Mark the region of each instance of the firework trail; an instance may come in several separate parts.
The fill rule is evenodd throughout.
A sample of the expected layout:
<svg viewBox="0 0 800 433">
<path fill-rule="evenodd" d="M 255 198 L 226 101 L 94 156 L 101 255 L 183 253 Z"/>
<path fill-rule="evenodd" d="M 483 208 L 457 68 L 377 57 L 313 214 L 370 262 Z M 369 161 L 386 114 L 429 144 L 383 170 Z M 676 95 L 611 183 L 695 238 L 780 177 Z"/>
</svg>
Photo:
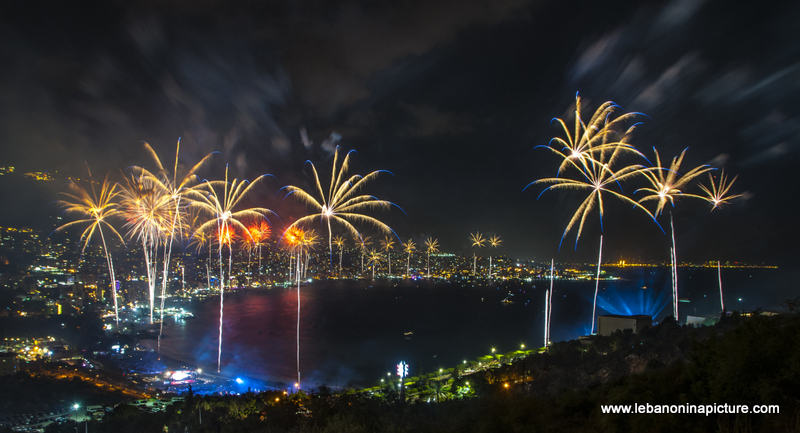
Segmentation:
<svg viewBox="0 0 800 433">
<path fill-rule="evenodd" d="M 598 258 L 598 262 L 596 278 L 596 286 L 594 296 L 593 307 L 592 326 L 590 335 L 595 333 L 596 312 L 597 300 L 599 289 L 600 274 L 601 270 L 602 254 L 603 234 L 600 237 L 600 244 Z"/>
<path fill-rule="evenodd" d="M 550 290 L 546 290 L 545 295 L 545 307 L 544 316 L 545 320 L 544 327 L 544 342 L 543 347 L 547 348 L 549 340 L 548 336 L 549 332 L 549 320 L 548 313 L 550 306 L 549 304 L 550 300 Z"/>
<path fill-rule="evenodd" d="M 671 270 L 672 274 L 673 303 L 674 316 L 677 323 L 679 319 L 679 310 L 678 312 L 679 304 L 678 284 L 677 267 L 677 257 L 675 243 L 674 231 L 674 227 L 672 215 L 670 215 L 670 221 L 672 232 L 672 239 L 671 258 L 672 266 Z"/>
<path fill-rule="evenodd" d="M 297 340 L 297 386 L 299 390 L 301 377 L 300 364 L 300 310 L 301 306 L 300 302 L 301 272 L 301 260 L 304 248 L 309 249 L 313 248 L 316 244 L 319 238 L 313 230 L 307 232 L 292 224 L 284 233 L 282 239 L 289 249 L 297 251 L 297 267 L 296 271 L 297 289 L 297 332 L 296 336 Z"/>
<path fill-rule="evenodd" d="M 718 263 L 718 277 L 720 293 L 720 297 L 721 311 L 724 316 L 725 313 L 724 301 L 723 294 L 722 284 L 721 273 L 721 265 L 719 260 Z"/>
<path fill-rule="evenodd" d="M 205 181 L 199 188 L 188 190 L 192 200 L 189 205 L 208 215 L 211 218 L 199 227 L 197 231 L 216 231 L 219 250 L 220 280 L 220 315 L 218 360 L 217 367 L 219 373 L 221 366 L 222 338 L 224 303 L 224 275 L 222 261 L 222 251 L 226 241 L 225 237 L 231 235 L 231 230 L 238 229 L 249 236 L 249 232 L 244 224 L 240 220 L 244 218 L 253 219 L 262 219 L 273 212 L 265 208 L 257 207 L 240 210 L 235 210 L 240 201 L 267 175 L 262 175 L 251 183 L 244 181 L 240 182 L 236 179 L 228 183 L 228 167 L 226 166 L 225 179 L 221 181 Z M 229 269 L 231 261 L 232 252 L 229 245 Z"/>
<path fill-rule="evenodd" d="M 552 302 L 554 279 L 554 259 L 551 259 L 550 278 L 550 286 L 549 291 L 546 291 L 545 318 L 545 336 L 544 347 L 548 347 L 550 340 L 551 319 L 552 307 Z"/>
</svg>

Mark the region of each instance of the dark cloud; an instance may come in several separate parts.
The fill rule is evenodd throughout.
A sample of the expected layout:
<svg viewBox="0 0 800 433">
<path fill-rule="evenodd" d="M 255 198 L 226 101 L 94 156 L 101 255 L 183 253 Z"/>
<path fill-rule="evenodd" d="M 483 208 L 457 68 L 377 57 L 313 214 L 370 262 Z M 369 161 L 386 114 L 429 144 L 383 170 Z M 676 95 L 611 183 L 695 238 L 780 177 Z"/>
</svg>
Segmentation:
<svg viewBox="0 0 800 433">
<path fill-rule="evenodd" d="M 406 58 L 420 55 L 452 42 L 459 33 L 472 26 L 496 25 L 507 20 L 524 19 L 529 5 L 527 0 L 497 2 L 448 0 L 435 2 L 423 1 L 393 2 L 389 1 L 367 2 L 344 2 L 329 8 L 325 14 L 310 14 L 292 23 L 294 36 L 286 39 L 284 50 L 287 64 L 299 95 L 315 115 L 327 117 L 368 98 L 371 94 L 369 84 L 378 74 Z"/>
<path fill-rule="evenodd" d="M 409 131 L 410 135 L 416 137 L 428 137 L 440 135 L 459 135 L 474 130 L 475 119 L 471 115 L 451 112 L 442 112 L 434 106 L 422 104 L 420 105 L 412 105 L 401 102 L 400 106 L 411 114 L 416 119 L 416 126 Z"/>
</svg>

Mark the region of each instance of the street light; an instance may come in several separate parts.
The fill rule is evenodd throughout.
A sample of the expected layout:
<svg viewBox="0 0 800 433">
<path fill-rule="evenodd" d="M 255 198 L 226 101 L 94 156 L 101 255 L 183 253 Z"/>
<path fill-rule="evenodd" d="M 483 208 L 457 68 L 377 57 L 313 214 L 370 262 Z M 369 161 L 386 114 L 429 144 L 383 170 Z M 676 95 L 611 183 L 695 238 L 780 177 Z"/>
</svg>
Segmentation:
<svg viewBox="0 0 800 433">
<path fill-rule="evenodd" d="M 77 433 L 78 429 L 78 425 L 77 410 L 79 409 L 80 405 L 76 403 L 74 404 L 73 404 L 72 408 L 75 412 L 75 420 L 76 424 L 75 429 L 76 433 Z M 85 428 L 88 433 L 88 420 L 86 420 L 86 423 Z"/>
<path fill-rule="evenodd" d="M 397 365 L 397 374 L 400 378 L 400 400 L 404 402 L 404 378 L 408 376 L 409 370 L 408 364 L 402 361 Z"/>
<path fill-rule="evenodd" d="M 397 366 L 397 375 L 401 377 L 402 378 L 408 376 L 408 365 L 403 361 L 401 361 Z"/>
</svg>

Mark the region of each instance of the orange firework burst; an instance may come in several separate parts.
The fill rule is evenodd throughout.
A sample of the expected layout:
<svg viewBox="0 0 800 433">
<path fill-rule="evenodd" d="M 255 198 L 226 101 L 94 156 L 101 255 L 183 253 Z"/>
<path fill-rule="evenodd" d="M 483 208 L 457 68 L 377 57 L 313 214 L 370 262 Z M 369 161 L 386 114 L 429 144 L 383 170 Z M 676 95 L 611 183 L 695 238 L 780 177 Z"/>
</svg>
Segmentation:
<svg viewBox="0 0 800 433">
<path fill-rule="evenodd" d="M 303 229 L 299 227 L 295 226 L 290 226 L 284 233 L 282 237 L 283 242 L 290 248 L 288 249 L 293 249 L 302 243 L 305 233 Z"/>
<path fill-rule="evenodd" d="M 259 245 L 270 238 L 272 229 L 270 225 L 265 221 L 261 221 L 259 224 L 250 226 L 248 227 L 248 231 L 252 239 L 254 244 Z"/>
</svg>

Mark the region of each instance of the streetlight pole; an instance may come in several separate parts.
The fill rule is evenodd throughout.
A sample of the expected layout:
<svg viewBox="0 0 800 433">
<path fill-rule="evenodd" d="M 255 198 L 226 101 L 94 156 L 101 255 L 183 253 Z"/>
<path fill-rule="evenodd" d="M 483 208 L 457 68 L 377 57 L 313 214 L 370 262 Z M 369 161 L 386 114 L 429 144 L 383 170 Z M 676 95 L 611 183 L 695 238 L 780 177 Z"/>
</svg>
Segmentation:
<svg viewBox="0 0 800 433">
<path fill-rule="evenodd" d="M 397 375 L 400 376 L 400 400 L 404 402 L 404 377 L 408 375 L 408 365 L 402 360 L 397 366 Z"/>
<path fill-rule="evenodd" d="M 75 414 L 74 416 L 76 425 L 75 426 L 75 432 L 77 433 L 78 429 L 78 416 L 77 411 L 79 408 L 80 407 L 79 404 L 75 403 L 72 407 L 72 408 L 75 412 Z"/>
</svg>

